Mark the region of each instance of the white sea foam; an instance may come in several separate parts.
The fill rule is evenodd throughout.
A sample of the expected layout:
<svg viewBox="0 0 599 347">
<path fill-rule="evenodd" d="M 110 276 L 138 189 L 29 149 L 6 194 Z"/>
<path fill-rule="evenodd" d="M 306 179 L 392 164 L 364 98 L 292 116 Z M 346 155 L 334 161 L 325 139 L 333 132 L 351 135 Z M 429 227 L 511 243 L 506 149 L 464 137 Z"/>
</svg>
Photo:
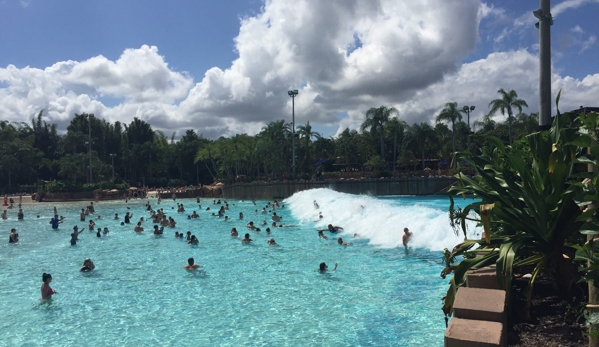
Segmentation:
<svg viewBox="0 0 599 347">
<path fill-rule="evenodd" d="M 365 195 L 354 195 L 337 192 L 329 189 L 313 189 L 297 193 L 285 200 L 294 216 L 303 223 L 313 223 L 316 228 L 325 228 L 329 224 L 344 227 L 342 234 L 349 238 L 356 232 L 362 238 L 368 239 L 370 244 L 383 248 L 403 247 L 402 242 L 403 228 L 408 227 L 413 234 L 410 246 L 416 248 L 424 248 L 434 251 L 438 251 L 447 248 L 451 250 L 455 245 L 463 241 L 463 234 L 457 236 L 450 225 L 447 209 L 438 209 L 415 204 L 407 205 L 398 205 L 389 200 L 381 200 Z M 468 225 L 469 234 L 476 235 L 482 232 L 472 223 Z M 318 202 L 319 209 L 314 208 L 313 200 Z M 318 213 L 322 212 L 323 218 L 318 220 Z"/>
</svg>

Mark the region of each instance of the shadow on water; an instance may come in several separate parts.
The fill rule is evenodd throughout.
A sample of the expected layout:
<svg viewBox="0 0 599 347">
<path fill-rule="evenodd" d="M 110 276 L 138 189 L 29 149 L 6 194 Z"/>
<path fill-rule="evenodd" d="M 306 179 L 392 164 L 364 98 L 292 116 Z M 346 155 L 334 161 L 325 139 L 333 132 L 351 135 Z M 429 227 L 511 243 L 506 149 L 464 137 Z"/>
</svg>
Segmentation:
<svg viewBox="0 0 599 347">
<path fill-rule="evenodd" d="M 412 336 L 419 334 L 419 324 L 413 321 L 410 321 L 409 317 L 401 317 L 384 314 L 373 313 L 365 316 L 363 323 L 363 329 L 357 332 L 357 338 L 360 343 L 357 345 L 366 346 L 408 346 Z"/>
</svg>

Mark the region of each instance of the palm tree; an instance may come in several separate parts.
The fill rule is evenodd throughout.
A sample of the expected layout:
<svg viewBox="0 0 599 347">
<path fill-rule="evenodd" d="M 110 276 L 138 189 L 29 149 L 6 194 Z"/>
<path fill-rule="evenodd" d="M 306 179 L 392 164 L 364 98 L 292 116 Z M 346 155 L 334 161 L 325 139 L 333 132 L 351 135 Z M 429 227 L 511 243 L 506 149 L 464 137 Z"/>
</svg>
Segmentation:
<svg viewBox="0 0 599 347">
<path fill-rule="evenodd" d="M 445 104 L 445 108 L 441 112 L 436 118 L 436 122 L 449 121 L 452 125 L 452 149 L 454 153 L 456 152 L 455 143 L 455 134 L 456 136 L 455 125 L 456 121 L 461 121 L 462 117 L 460 111 L 457 107 L 457 102 L 449 102 Z"/>
<path fill-rule="evenodd" d="M 416 146 L 421 155 L 422 165 L 422 170 L 426 169 L 425 168 L 425 153 L 427 149 L 427 144 L 434 142 L 435 138 L 435 132 L 433 128 L 427 123 L 424 122 L 419 124 L 415 123 L 410 128 L 408 132 L 408 142 L 413 142 Z"/>
<path fill-rule="evenodd" d="M 309 150 L 312 137 L 313 138 L 317 139 L 321 137 L 320 133 L 312 131 L 312 128 L 309 121 L 304 125 L 299 125 L 297 133 L 299 137 L 305 139 L 305 150 L 304 157 L 301 164 L 300 163 L 300 168 L 304 168 L 303 167 L 306 161 L 309 157 Z"/>
<path fill-rule="evenodd" d="M 370 129 L 371 134 L 375 136 L 378 134 L 380 138 L 381 158 L 385 159 L 384 150 L 384 132 L 387 125 L 391 117 L 391 116 L 399 114 L 398 110 L 394 107 L 386 107 L 384 105 L 378 108 L 370 108 L 366 113 L 366 119 L 361 126 L 361 130 L 363 131 L 367 129 Z"/>
<path fill-rule="evenodd" d="M 512 90 L 506 92 L 503 88 L 497 91 L 502 97 L 499 99 L 492 100 L 489 104 L 489 107 L 492 107 L 488 114 L 493 114 L 500 111 L 502 115 L 505 115 L 505 111 L 507 110 L 508 116 L 508 124 L 509 128 L 508 133 L 510 146 L 513 142 L 512 135 L 512 119 L 513 113 L 512 108 L 516 108 L 521 114 L 522 110 L 522 107 L 528 107 L 527 103 L 523 100 L 518 98 L 516 91 Z"/>
<path fill-rule="evenodd" d="M 406 122 L 402 120 L 399 120 L 396 116 L 388 121 L 387 129 L 390 134 L 393 134 L 393 172 L 396 168 L 397 150 L 398 136 L 400 136 L 400 143 L 403 142 L 403 137 L 405 129 L 408 127 Z"/>
</svg>

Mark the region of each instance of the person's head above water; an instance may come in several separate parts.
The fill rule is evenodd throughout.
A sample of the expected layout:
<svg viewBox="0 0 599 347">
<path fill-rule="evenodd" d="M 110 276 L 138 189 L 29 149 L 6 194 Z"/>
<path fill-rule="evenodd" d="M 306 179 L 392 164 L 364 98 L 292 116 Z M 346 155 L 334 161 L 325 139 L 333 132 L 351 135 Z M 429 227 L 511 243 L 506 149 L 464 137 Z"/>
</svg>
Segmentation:
<svg viewBox="0 0 599 347">
<path fill-rule="evenodd" d="M 43 273 L 42 279 L 44 283 L 49 283 L 52 279 L 52 278 L 51 274 L 45 273 Z"/>
<path fill-rule="evenodd" d="M 326 271 L 327 267 L 327 266 L 325 262 L 321 262 L 319 266 L 319 271 Z"/>
<path fill-rule="evenodd" d="M 188 258 L 188 264 L 191 266 L 195 265 L 194 264 L 194 259 L 195 258 L 192 257 Z"/>
<path fill-rule="evenodd" d="M 406 234 L 409 233 L 409 230 L 406 226 L 403 230 L 405 234 L 406 232 Z"/>
</svg>

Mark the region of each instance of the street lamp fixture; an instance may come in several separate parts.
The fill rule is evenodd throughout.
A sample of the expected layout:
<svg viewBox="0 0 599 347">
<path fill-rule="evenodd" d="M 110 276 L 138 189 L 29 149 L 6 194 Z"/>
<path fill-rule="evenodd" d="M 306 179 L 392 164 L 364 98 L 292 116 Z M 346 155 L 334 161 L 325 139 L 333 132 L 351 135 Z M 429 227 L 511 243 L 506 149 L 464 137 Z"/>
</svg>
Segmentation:
<svg viewBox="0 0 599 347">
<path fill-rule="evenodd" d="M 295 96 L 299 95 L 298 94 L 298 90 L 291 90 L 287 92 L 289 93 L 288 94 L 292 99 L 292 156 L 293 180 L 295 180 L 296 176 L 295 154 L 295 130 L 294 109 L 294 102 Z"/>
<path fill-rule="evenodd" d="M 470 152 L 470 139 L 471 133 L 469 117 L 470 116 L 470 112 L 474 110 L 475 108 L 475 106 L 463 106 L 463 112 L 467 113 L 467 117 L 468 135 L 467 139 L 468 145 L 467 143 L 468 149 Z"/>
</svg>

